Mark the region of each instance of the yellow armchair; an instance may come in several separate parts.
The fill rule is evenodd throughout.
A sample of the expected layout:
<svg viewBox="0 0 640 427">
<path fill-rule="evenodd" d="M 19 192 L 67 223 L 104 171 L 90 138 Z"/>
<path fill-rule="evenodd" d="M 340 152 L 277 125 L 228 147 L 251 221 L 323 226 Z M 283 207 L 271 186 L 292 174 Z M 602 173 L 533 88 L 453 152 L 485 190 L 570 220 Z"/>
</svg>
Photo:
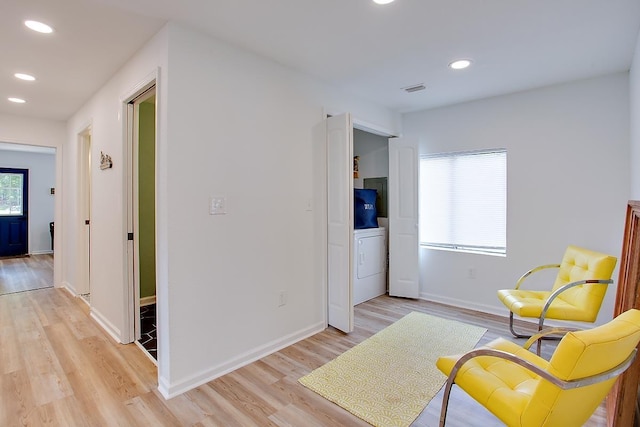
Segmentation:
<svg viewBox="0 0 640 427">
<path fill-rule="evenodd" d="M 549 361 L 528 351 L 529 346 L 547 332 L 533 336 L 523 347 L 501 338 L 493 341 L 486 346 L 471 351 L 463 355 L 441 357 L 436 361 L 437 366 L 448 378 L 445 388 L 441 412 L 440 427 L 445 425 L 449 396 L 454 383 L 487 409 L 508 426 L 562 427 L 581 426 L 587 421 L 608 393 L 618 376 L 631 365 L 635 357 L 637 345 L 640 341 L 640 310 L 631 309 L 606 324 L 589 330 L 569 332 L 563 337 Z M 559 329 L 553 329 L 549 333 L 557 333 Z"/>
<path fill-rule="evenodd" d="M 618 259 L 612 256 L 571 245 L 566 250 L 560 264 L 553 264 L 540 266 L 528 271 L 518 280 L 514 289 L 498 290 L 498 298 L 510 311 L 509 327 L 512 334 L 520 339 L 530 337 L 513 330 L 514 314 L 522 317 L 538 319 L 538 331 L 542 330 L 545 319 L 552 319 L 572 321 L 595 322 L 607 289 L 607 285 L 614 282 L 610 279 Z M 559 268 L 553 287 L 550 291 L 526 290 L 519 289 L 525 279 L 534 273 L 549 268 Z"/>
</svg>

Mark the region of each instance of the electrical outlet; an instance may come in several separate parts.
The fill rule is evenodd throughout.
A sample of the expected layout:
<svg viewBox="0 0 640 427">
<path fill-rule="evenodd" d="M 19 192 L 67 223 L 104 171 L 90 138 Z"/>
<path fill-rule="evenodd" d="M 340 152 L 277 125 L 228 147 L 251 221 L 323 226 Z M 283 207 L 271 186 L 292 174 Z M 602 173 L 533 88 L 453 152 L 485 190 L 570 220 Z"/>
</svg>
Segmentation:
<svg viewBox="0 0 640 427">
<path fill-rule="evenodd" d="M 286 291 L 282 290 L 278 292 L 279 300 L 278 306 L 280 307 L 286 305 L 287 295 L 286 296 Z"/>
<path fill-rule="evenodd" d="M 468 278 L 471 279 L 475 279 L 476 277 L 476 269 L 474 267 L 470 267 L 468 270 Z"/>
</svg>

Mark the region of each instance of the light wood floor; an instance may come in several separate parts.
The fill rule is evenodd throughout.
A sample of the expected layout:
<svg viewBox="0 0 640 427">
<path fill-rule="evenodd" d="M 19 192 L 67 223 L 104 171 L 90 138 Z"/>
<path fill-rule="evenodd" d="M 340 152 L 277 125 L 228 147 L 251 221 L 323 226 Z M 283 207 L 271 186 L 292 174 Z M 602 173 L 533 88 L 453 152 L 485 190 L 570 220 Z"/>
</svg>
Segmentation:
<svg viewBox="0 0 640 427">
<path fill-rule="evenodd" d="M 60 289 L 45 289 L 0 296 L 0 426 L 306 426 L 367 426 L 369 425 L 297 383 L 297 379 L 323 364 L 412 311 L 426 312 L 483 326 L 489 329 L 482 342 L 507 333 L 504 319 L 420 301 L 380 297 L 356 307 L 356 330 L 347 336 L 331 328 L 171 400 L 165 401 L 157 391 L 156 367 L 136 345 L 117 345 L 89 318 L 87 304 Z M 462 392 L 454 387 L 447 426 L 497 426 L 502 425 Z M 437 395 L 413 425 L 418 426 L 437 426 L 442 395 Z M 605 426 L 604 411 L 601 407 L 587 426 Z M 548 355 L 555 344 L 546 341 L 544 350 Z"/>
<path fill-rule="evenodd" d="M 44 254 L 13 258 L 0 258 L 0 295 L 37 289 L 40 289 L 53 286 L 53 254 Z"/>
</svg>

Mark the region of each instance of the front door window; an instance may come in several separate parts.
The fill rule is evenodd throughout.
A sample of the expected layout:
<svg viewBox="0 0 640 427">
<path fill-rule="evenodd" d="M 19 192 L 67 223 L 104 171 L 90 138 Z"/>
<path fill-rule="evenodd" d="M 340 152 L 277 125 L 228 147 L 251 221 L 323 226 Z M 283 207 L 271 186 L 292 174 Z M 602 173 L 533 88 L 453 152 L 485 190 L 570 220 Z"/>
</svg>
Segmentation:
<svg viewBox="0 0 640 427">
<path fill-rule="evenodd" d="M 0 216 L 18 216 L 23 215 L 23 174 L 13 173 L 0 173 Z"/>
</svg>

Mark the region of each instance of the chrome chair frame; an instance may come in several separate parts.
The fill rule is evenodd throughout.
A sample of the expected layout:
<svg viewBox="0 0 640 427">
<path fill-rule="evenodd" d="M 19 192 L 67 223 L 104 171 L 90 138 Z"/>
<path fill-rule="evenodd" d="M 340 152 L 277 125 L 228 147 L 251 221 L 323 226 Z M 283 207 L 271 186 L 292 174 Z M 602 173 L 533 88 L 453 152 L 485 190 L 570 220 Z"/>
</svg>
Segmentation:
<svg viewBox="0 0 640 427">
<path fill-rule="evenodd" d="M 546 315 L 552 303 L 560 294 L 569 289 L 578 286 L 586 284 L 613 284 L 613 279 L 587 279 L 569 283 L 559 288 L 548 297 L 541 313 L 538 324 L 538 332 L 543 330 Z M 534 273 L 545 269 L 554 268 L 560 268 L 560 264 L 548 264 L 533 268 L 521 276 L 516 283 L 514 289 L 518 290 L 525 279 Z M 517 338 L 529 338 L 532 336 L 519 333 L 514 330 L 514 314 L 510 309 L 509 324 L 509 329 L 513 336 Z M 538 343 L 538 356 L 539 352 L 540 343 Z M 547 339 L 559 339 L 554 337 L 555 338 L 544 338 Z"/>
<path fill-rule="evenodd" d="M 568 381 L 563 380 L 553 375 L 541 368 L 513 354 L 499 350 L 480 348 L 469 352 L 465 354 L 457 361 L 447 379 L 444 393 L 439 426 L 443 427 L 445 426 L 448 404 L 452 387 L 455 382 L 455 378 L 460 368 L 468 361 L 476 357 L 485 356 L 490 356 L 505 359 L 517 364 L 531 371 L 560 388 L 564 390 L 582 387 L 598 383 L 616 377 L 625 371 L 633 362 L 638 349 L 634 349 L 627 359 L 615 367 L 608 371 L 596 375 Z M 550 328 L 532 336 L 525 344 L 523 348 L 528 349 L 535 342 L 550 334 L 573 331 L 565 328 Z"/>
</svg>

